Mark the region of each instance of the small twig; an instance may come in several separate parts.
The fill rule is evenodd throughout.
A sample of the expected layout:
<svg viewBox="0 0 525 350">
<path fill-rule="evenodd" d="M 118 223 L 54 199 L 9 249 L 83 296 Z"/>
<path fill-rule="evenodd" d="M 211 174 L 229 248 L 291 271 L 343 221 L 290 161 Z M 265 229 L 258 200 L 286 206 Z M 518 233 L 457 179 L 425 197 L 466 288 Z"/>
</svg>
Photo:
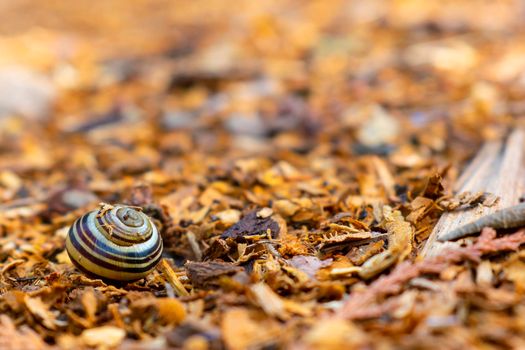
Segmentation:
<svg viewBox="0 0 525 350">
<path fill-rule="evenodd" d="M 275 248 L 272 244 L 273 243 L 264 243 L 265 248 L 275 257 L 279 259 L 282 259 L 282 257 L 281 255 Z"/>
<path fill-rule="evenodd" d="M 2 276 L 7 272 L 13 268 L 21 264 L 27 262 L 23 259 L 16 259 L 4 265 L 1 270 L 0 273 Z"/>
<path fill-rule="evenodd" d="M 455 240 L 480 232 L 485 227 L 490 227 L 496 229 L 504 229 L 525 226 L 525 203 L 520 203 L 520 204 L 503 209 L 482 217 L 472 222 L 452 230 L 441 237 L 438 238 L 439 241 L 446 241 Z"/>
<path fill-rule="evenodd" d="M 163 258 L 160 264 L 160 267 L 164 275 L 169 283 L 173 288 L 177 296 L 181 297 L 182 296 L 189 296 L 188 292 L 184 287 L 176 274 L 173 270 L 169 263 L 164 259 Z"/>
<path fill-rule="evenodd" d="M 40 279 L 40 277 L 34 276 L 30 277 L 19 277 L 15 278 L 11 277 L 8 277 L 8 279 L 14 282 L 20 283 L 21 282 L 32 282 L 36 280 Z"/>
<path fill-rule="evenodd" d="M 25 206 L 36 204 L 45 200 L 45 196 L 40 196 L 38 197 L 34 197 L 18 198 L 6 203 L 1 204 L 0 207 L 0 211 L 4 211 L 15 208 Z"/>
</svg>

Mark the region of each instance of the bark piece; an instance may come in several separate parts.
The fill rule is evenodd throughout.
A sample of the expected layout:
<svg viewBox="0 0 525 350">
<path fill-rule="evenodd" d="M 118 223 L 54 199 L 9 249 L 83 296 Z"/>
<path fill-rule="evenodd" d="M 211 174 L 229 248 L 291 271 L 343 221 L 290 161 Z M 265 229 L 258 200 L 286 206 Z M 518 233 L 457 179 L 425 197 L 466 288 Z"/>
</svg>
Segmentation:
<svg viewBox="0 0 525 350">
<path fill-rule="evenodd" d="M 218 262 L 188 262 L 185 266 L 189 277 L 193 285 L 197 287 L 204 287 L 212 285 L 216 285 L 217 279 L 222 276 L 232 275 L 238 272 L 245 271 L 242 267 L 237 266 L 230 263 Z"/>
<path fill-rule="evenodd" d="M 455 186 L 455 190 L 462 192 L 474 192 L 478 191 L 489 192 L 500 197 L 499 201 L 495 206 L 478 208 L 465 211 L 445 213 L 437 223 L 421 253 L 422 256 L 432 256 L 440 253 L 443 249 L 457 247 L 459 243 L 449 242 L 440 242 L 439 238 L 444 237 L 449 232 L 461 226 L 500 209 L 512 206 L 518 203 L 525 190 L 525 131 L 521 129 L 515 129 L 504 142 L 500 140 L 487 142 L 478 153 L 463 173 Z"/>
<path fill-rule="evenodd" d="M 260 235 L 268 234 L 267 233 L 269 229 L 272 238 L 277 238 L 279 231 L 279 225 L 271 216 L 267 217 L 258 215 L 259 211 L 252 211 L 246 215 L 239 221 L 228 229 L 221 235 L 221 239 L 232 238 L 236 240 L 243 241 L 243 236 Z"/>
</svg>

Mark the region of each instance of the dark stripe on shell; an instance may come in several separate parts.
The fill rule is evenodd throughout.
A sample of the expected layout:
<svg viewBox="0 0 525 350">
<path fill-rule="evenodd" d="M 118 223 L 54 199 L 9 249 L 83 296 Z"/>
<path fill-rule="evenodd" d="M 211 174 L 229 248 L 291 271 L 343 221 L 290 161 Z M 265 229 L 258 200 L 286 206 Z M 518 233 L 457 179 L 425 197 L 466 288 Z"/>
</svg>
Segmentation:
<svg viewBox="0 0 525 350">
<path fill-rule="evenodd" d="M 88 276 L 92 278 L 101 279 L 107 282 L 115 284 L 120 284 L 135 281 L 140 279 L 144 277 L 145 275 L 146 274 L 141 274 L 131 279 L 124 278 L 122 279 L 109 278 L 105 276 L 99 275 L 85 268 L 70 256 L 72 262 L 75 267 Z"/>
<path fill-rule="evenodd" d="M 85 246 L 87 246 L 89 250 L 93 251 L 109 260 L 120 262 L 131 266 L 139 264 L 146 264 L 153 260 L 158 256 L 160 256 L 162 248 L 162 241 L 159 239 L 157 243 L 151 249 L 146 252 L 133 252 L 134 256 L 130 254 L 126 255 L 119 254 L 117 255 L 109 254 L 106 249 L 113 250 L 101 241 L 96 241 L 96 238 L 90 232 L 86 234 L 81 225 L 75 222 L 77 229 L 70 233 L 70 238 L 71 242 L 83 256 L 87 254 L 92 258 L 89 260 L 102 266 L 110 264 L 109 263 L 101 260 L 86 251 L 86 249 L 80 245 L 78 239 L 83 242 Z M 111 265 L 111 268 L 123 269 L 124 268 L 116 265 Z M 141 257 L 143 253 L 145 257 Z M 137 271 L 136 267 L 133 271 Z M 94 258 L 98 261 L 93 261 Z M 78 221 L 84 218 L 80 218 Z"/>
<path fill-rule="evenodd" d="M 156 256 L 152 256 L 146 257 L 147 261 L 151 260 L 151 263 L 141 268 L 131 267 L 127 267 L 116 265 L 100 259 L 94 256 L 89 252 L 85 250 L 81 243 L 77 241 L 77 237 L 74 233 L 70 237 L 71 244 L 78 251 L 79 255 L 83 258 L 88 260 L 94 264 L 111 270 L 118 271 L 133 273 L 138 273 L 150 271 L 157 264 L 161 257 L 160 251 Z M 112 259 L 113 261 L 118 262 L 123 262 L 123 259 Z M 97 252 L 99 254 L 101 253 L 98 249 Z M 77 263 L 81 263 L 77 261 Z"/>
<path fill-rule="evenodd" d="M 150 249 L 139 252 L 135 251 L 129 252 L 124 256 L 119 250 L 109 246 L 102 241 L 97 239 L 90 231 L 87 221 L 88 215 L 84 215 L 83 217 L 79 218 L 72 228 L 74 227 L 79 237 L 87 247 L 101 255 L 112 260 L 117 260 L 125 263 L 136 264 L 147 263 L 162 247 L 162 242 L 159 235 L 157 241 Z"/>
<path fill-rule="evenodd" d="M 110 260 L 121 262 L 130 265 L 145 264 L 150 262 L 158 254 L 159 254 L 162 248 L 162 243 L 160 238 L 153 247 L 146 251 L 139 252 L 135 251 L 128 252 L 126 255 L 122 255 L 119 251 L 106 245 L 103 241 L 97 240 L 89 230 L 87 223 L 83 222 L 76 226 L 75 234 L 71 235 L 75 240 L 80 239 L 89 250 L 95 251 L 100 255 Z"/>
</svg>

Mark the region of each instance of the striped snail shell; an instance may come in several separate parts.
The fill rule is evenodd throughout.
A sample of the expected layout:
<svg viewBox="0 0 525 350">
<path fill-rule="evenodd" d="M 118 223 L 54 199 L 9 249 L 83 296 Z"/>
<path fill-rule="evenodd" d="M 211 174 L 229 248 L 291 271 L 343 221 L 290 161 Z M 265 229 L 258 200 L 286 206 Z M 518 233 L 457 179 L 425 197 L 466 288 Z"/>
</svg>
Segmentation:
<svg viewBox="0 0 525 350">
<path fill-rule="evenodd" d="M 157 229 L 149 217 L 140 211 L 128 206 L 103 204 L 101 208 L 87 213 L 76 220 L 69 230 L 66 242 L 66 249 L 71 260 L 77 268 L 88 275 L 110 281 L 124 282 L 137 280 L 145 276 L 156 267 L 161 257 L 162 249 L 162 240 Z"/>
</svg>

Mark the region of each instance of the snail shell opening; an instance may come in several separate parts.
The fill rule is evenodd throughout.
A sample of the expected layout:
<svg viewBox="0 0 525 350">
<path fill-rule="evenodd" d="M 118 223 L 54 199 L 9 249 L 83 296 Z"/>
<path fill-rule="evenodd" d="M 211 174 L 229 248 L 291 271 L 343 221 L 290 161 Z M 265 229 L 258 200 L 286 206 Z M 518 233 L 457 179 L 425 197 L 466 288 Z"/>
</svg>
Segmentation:
<svg viewBox="0 0 525 350">
<path fill-rule="evenodd" d="M 130 281 L 137 280 L 147 275 L 159 262 L 162 252 L 162 240 L 157 229 L 149 217 L 143 213 L 133 208 L 121 205 L 116 205 L 107 210 L 95 210 L 87 213 L 76 220 L 69 230 L 66 242 L 66 249 L 74 265 L 83 272 L 94 277 L 112 281 Z"/>
</svg>

